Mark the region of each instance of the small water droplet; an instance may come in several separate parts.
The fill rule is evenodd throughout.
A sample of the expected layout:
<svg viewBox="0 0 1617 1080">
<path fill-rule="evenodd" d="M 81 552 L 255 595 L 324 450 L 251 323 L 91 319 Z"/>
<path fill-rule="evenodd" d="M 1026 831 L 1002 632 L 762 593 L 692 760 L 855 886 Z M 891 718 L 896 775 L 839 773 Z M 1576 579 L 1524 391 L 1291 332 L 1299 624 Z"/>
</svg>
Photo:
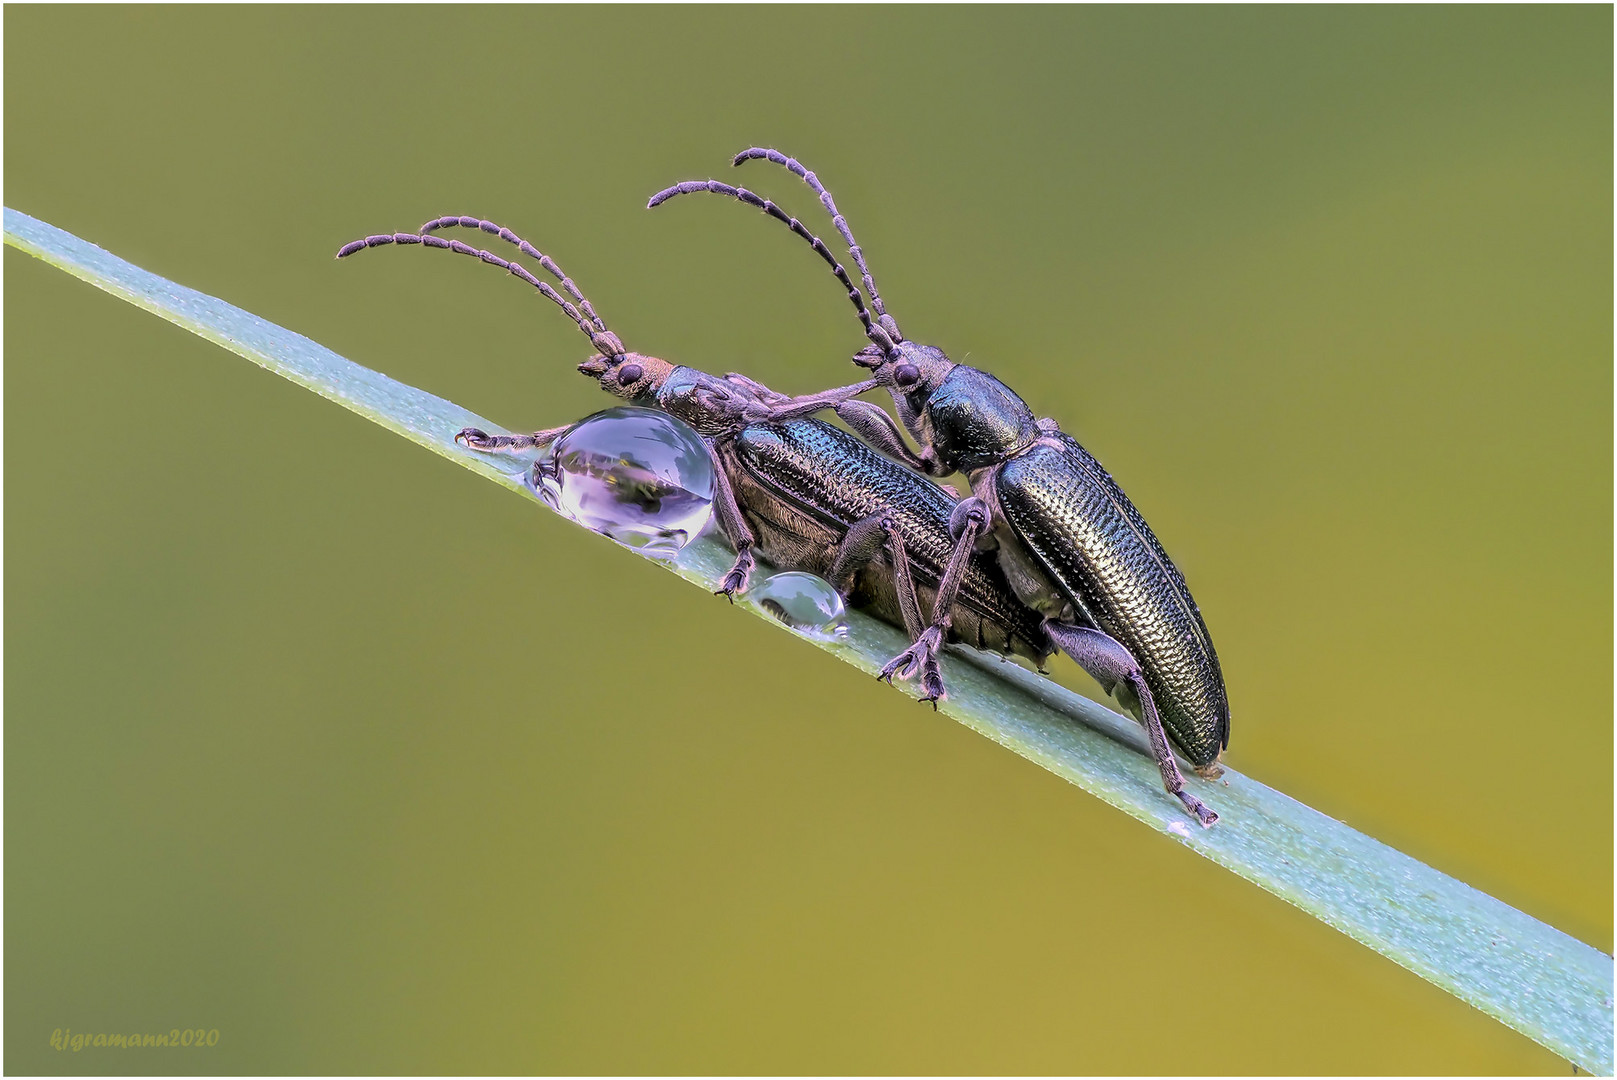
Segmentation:
<svg viewBox="0 0 1617 1080">
<path fill-rule="evenodd" d="M 812 574 L 796 571 L 789 571 L 776 574 L 748 589 L 748 597 L 783 623 L 806 636 L 828 641 L 846 636 L 846 609 L 843 599 L 828 581 Z"/>
<path fill-rule="evenodd" d="M 1167 827 L 1168 831 L 1186 839 L 1189 839 L 1191 835 L 1188 826 L 1183 821 L 1174 821 L 1169 823 Z"/>
<path fill-rule="evenodd" d="M 593 414 L 572 427 L 552 447 L 552 467 L 539 483 L 539 493 L 550 505 L 569 518 L 628 547 L 659 558 L 672 558 L 704 528 L 710 516 L 715 484 L 712 462 L 703 439 L 685 423 L 661 411 L 623 405 Z"/>
</svg>

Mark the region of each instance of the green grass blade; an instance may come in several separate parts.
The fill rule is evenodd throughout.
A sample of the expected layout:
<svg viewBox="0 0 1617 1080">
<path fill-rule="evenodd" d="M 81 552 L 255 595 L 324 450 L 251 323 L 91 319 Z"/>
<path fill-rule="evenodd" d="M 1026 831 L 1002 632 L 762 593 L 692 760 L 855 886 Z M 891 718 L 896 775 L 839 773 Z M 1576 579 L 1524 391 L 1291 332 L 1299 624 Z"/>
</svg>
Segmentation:
<svg viewBox="0 0 1617 1080">
<path fill-rule="evenodd" d="M 1613 1068 L 1613 958 L 1233 770 L 1201 792 L 1223 817 L 1211 831 L 1193 826 L 1163 789 L 1135 723 L 1008 662 L 957 652 L 945 660 L 950 694 L 941 711 L 1343 932 L 1590 1072 L 1609 1076 Z M 4 210 L 5 242 L 206 338 L 494 481 L 532 497 L 512 468 L 457 447 L 452 436 L 464 426 L 504 430 L 467 410 L 348 361 L 308 339 L 225 303 L 142 270 L 77 237 L 11 209 Z M 812 643 L 871 674 L 906 644 L 897 630 L 854 613 L 846 641 Z M 730 564 L 730 554 L 721 544 L 702 538 L 668 568 L 710 591 Z M 777 627 L 778 623 L 745 601 L 741 605 Z"/>
</svg>

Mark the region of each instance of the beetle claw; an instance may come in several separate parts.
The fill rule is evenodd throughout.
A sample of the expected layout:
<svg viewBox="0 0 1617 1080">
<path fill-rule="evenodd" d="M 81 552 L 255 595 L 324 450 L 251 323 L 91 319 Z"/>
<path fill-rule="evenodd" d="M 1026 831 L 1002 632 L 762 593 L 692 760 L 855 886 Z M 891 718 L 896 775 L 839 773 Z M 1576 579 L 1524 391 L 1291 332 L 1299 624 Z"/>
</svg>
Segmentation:
<svg viewBox="0 0 1617 1080">
<path fill-rule="evenodd" d="M 945 687 L 941 675 L 941 670 L 935 658 L 928 658 L 923 664 L 920 678 L 924 691 L 923 695 L 919 700 L 925 703 L 930 703 L 936 712 L 938 707 L 937 702 L 946 696 Z"/>
<path fill-rule="evenodd" d="M 1174 793 L 1197 820 L 1204 829 L 1209 828 L 1219 820 L 1219 815 L 1187 791 L 1181 790 Z"/>
<path fill-rule="evenodd" d="M 915 678 L 920 681 L 922 695 L 918 700 L 924 703 L 931 703 L 936 710 L 936 701 L 944 696 L 944 686 L 937 658 L 937 650 L 941 644 L 942 632 L 935 627 L 930 627 L 908 648 L 890 661 L 883 667 L 877 677 L 890 683 L 895 675 L 906 679 Z"/>
<path fill-rule="evenodd" d="M 735 563 L 722 580 L 720 589 L 715 591 L 713 595 L 724 595 L 733 605 L 736 592 L 745 592 L 754 563 L 750 551 L 744 550 L 738 555 Z"/>
<path fill-rule="evenodd" d="M 877 676 L 885 681 L 891 682 L 895 675 L 902 678 L 908 678 L 912 670 L 916 666 L 917 658 L 912 655 L 913 649 L 906 651 L 887 663 Z"/>
</svg>

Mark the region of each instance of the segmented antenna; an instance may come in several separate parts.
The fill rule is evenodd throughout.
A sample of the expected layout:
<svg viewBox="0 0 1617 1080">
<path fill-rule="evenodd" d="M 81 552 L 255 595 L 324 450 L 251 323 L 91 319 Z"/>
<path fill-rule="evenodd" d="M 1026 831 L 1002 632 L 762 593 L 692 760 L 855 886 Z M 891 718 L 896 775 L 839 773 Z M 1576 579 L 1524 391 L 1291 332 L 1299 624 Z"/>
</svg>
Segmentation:
<svg viewBox="0 0 1617 1080">
<path fill-rule="evenodd" d="M 541 266 L 558 279 L 563 287 L 578 303 L 579 308 L 588 316 L 599 331 L 606 332 L 606 327 L 593 310 L 587 300 L 576 287 L 571 279 L 564 274 L 556 263 L 531 244 L 510 230 L 491 221 L 469 216 L 448 215 L 432 219 L 421 226 L 419 233 L 426 234 L 442 228 L 455 227 L 476 228 L 496 236 L 514 245 L 525 254 L 535 259 Z"/>
<path fill-rule="evenodd" d="M 862 295 L 835 257 L 821 240 L 775 204 L 744 188 L 735 187 L 715 180 L 683 182 L 658 193 L 649 200 L 648 209 L 657 207 L 675 196 L 703 192 L 725 195 L 757 208 L 786 225 L 793 232 L 808 242 L 830 267 L 837 278 L 844 286 L 869 339 L 880 347 L 885 354 L 892 354 L 896 344 L 885 327 L 872 322 Z"/>
<path fill-rule="evenodd" d="M 593 313 L 588 317 L 546 283 L 535 277 L 525 267 L 459 241 L 442 238 L 425 232 L 419 234 L 401 233 L 368 236 L 340 247 L 336 257 L 341 259 L 368 248 L 390 245 L 420 245 L 449 250 L 501 268 L 531 285 L 541 294 L 555 303 L 569 316 L 601 354 L 615 358 L 625 355 L 621 342 Z M 546 270 L 563 281 L 570 294 L 579 299 L 585 310 L 590 310 L 587 302 L 551 259 L 541 256 Z M 459 225 L 464 219 L 450 219 Z"/>
<path fill-rule="evenodd" d="M 870 298 L 871 308 L 886 329 L 896 338 L 903 340 L 895 320 L 887 313 L 861 249 L 857 243 L 845 218 L 838 210 L 831 195 L 814 173 L 796 160 L 774 149 L 754 147 L 736 154 L 731 165 L 738 166 L 749 160 L 762 159 L 782 166 L 803 179 L 816 194 L 831 217 L 833 224 L 848 246 L 852 257 L 861 274 L 863 284 Z"/>
</svg>

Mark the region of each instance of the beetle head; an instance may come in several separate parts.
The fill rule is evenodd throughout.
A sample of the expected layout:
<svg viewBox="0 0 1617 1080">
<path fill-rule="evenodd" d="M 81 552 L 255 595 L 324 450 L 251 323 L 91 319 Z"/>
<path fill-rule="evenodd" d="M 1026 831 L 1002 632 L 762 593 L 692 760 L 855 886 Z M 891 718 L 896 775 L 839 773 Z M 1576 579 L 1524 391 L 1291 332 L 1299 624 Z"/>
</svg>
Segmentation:
<svg viewBox="0 0 1617 1080">
<path fill-rule="evenodd" d="M 869 369 L 878 383 L 896 393 L 923 400 L 935 391 L 955 365 L 940 349 L 905 340 L 897 342 L 890 350 L 874 344 L 863 349 L 852 358 L 855 365 Z"/>
<path fill-rule="evenodd" d="M 877 383 L 889 391 L 901 419 L 908 430 L 918 438 L 923 436 L 923 421 L 927 403 L 956 365 L 939 349 L 901 339 L 889 349 L 879 344 L 872 344 L 853 356 L 853 362 L 858 366 L 869 369 Z"/>
<path fill-rule="evenodd" d="M 658 358 L 620 350 L 611 355 L 597 354 L 577 367 L 580 372 L 597 379 L 602 388 L 616 396 L 632 401 L 654 396 L 673 370 L 673 365 Z"/>
</svg>

